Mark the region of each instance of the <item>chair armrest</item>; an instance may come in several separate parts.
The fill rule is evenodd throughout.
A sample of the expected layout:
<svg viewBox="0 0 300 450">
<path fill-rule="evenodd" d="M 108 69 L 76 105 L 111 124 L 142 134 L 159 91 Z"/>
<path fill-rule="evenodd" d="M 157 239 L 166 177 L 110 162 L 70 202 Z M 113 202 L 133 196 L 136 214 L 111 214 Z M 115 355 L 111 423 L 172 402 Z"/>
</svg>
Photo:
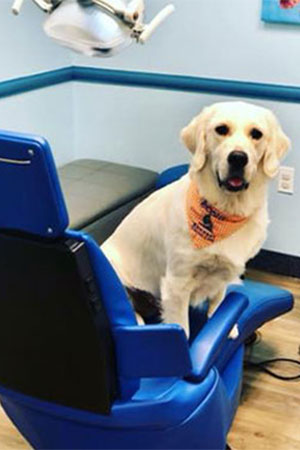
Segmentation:
<svg viewBox="0 0 300 450">
<path fill-rule="evenodd" d="M 128 378 L 157 377 L 182 377 L 189 374 L 192 368 L 188 344 L 184 330 L 178 325 L 158 325 L 128 326 L 116 327 L 113 331 L 116 346 L 118 375 Z"/>
<path fill-rule="evenodd" d="M 227 340 L 230 331 L 242 313 L 248 305 L 248 301 L 245 295 L 237 293 L 230 293 L 220 305 L 212 317 L 196 337 L 190 349 L 183 329 L 178 325 L 168 325 L 120 326 L 113 329 L 116 346 L 118 375 L 127 378 L 158 377 L 184 377 L 189 380 L 198 382 L 204 378 L 216 360 L 220 351 Z"/>
<path fill-rule="evenodd" d="M 207 322 L 203 328 L 199 333 L 191 345 L 190 352 L 193 368 L 190 374 L 186 379 L 198 382 L 204 379 L 211 368 L 214 364 L 221 350 L 228 339 L 228 335 L 242 313 L 248 305 L 248 300 L 245 295 L 238 293 L 232 292 L 225 298 L 211 318 Z"/>
</svg>

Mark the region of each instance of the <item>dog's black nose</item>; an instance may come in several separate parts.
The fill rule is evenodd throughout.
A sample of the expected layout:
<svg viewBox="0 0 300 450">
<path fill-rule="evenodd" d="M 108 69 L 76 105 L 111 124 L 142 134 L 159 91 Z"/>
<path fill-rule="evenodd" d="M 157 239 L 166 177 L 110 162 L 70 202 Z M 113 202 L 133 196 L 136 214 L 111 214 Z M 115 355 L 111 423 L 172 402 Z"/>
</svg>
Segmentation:
<svg viewBox="0 0 300 450">
<path fill-rule="evenodd" d="M 237 150 L 235 150 L 230 153 L 228 157 L 228 163 L 233 167 L 239 169 L 245 167 L 248 162 L 248 156 L 245 152 Z"/>
</svg>

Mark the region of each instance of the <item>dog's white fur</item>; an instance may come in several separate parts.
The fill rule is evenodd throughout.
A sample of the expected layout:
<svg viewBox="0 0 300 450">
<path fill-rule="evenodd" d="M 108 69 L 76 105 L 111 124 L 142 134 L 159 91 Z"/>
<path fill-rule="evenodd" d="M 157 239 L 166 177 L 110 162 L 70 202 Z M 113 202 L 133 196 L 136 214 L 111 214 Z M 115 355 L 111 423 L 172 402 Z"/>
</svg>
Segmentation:
<svg viewBox="0 0 300 450">
<path fill-rule="evenodd" d="M 245 263 L 258 252 L 265 238 L 268 223 L 267 202 L 267 181 L 277 174 L 280 160 L 289 148 L 289 141 L 272 112 L 264 108 L 243 102 L 223 102 L 207 107 L 182 130 L 181 138 L 193 155 L 189 173 L 177 181 L 152 194 L 131 212 L 107 241 L 103 244 L 102 249 L 112 264 L 124 285 L 147 291 L 161 299 L 163 320 L 167 323 L 179 323 L 189 336 L 188 309 L 189 305 L 196 305 L 207 298 L 213 303 L 221 301 L 228 283 L 232 282 L 244 272 Z M 232 235 L 203 249 L 194 248 L 189 234 L 185 209 L 186 195 L 191 178 L 197 182 L 200 194 L 213 205 L 231 215 L 247 216 L 250 220 Z M 247 153 L 249 162 L 245 168 L 245 177 L 249 185 L 249 189 L 238 192 L 230 192 L 219 186 L 216 173 L 223 179 L 228 173 L 228 154 L 234 150 L 241 150 Z M 225 124 L 231 129 L 229 135 L 221 136 L 216 133 L 216 127 Z M 249 135 L 253 128 L 259 129 L 263 134 L 262 139 L 256 140 Z"/>
</svg>

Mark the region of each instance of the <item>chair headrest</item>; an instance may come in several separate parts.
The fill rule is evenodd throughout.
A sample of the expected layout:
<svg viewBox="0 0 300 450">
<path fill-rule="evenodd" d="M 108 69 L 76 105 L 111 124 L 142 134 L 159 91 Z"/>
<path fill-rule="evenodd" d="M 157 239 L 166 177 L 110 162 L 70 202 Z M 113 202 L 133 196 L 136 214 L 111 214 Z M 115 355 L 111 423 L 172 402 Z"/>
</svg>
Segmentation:
<svg viewBox="0 0 300 450">
<path fill-rule="evenodd" d="M 50 147 L 46 140 L 41 137 L 10 132 L 0 130 L 0 229 L 17 230 L 46 237 L 58 237 L 67 228 L 69 221 L 67 212 Z"/>
</svg>

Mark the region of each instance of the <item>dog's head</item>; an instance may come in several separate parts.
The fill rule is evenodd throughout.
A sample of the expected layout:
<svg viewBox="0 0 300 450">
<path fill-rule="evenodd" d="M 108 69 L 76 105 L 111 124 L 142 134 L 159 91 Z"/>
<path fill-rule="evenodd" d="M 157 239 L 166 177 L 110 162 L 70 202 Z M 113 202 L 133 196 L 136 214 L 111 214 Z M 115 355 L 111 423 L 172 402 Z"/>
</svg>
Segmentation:
<svg viewBox="0 0 300 450">
<path fill-rule="evenodd" d="M 285 155 L 290 143 L 273 113 L 265 108 L 242 102 L 225 102 L 215 104 L 206 108 L 187 125 L 181 132 L 181 138 L 193 155 L 192 168 L 195 174 L 200 173 L 204 167 L 211 171 L 217 186 L 228 193 L 234 193 L 246 190 L 259 172 L 272 179 L 277 174 L 281 158 Z"/>
</svg>

